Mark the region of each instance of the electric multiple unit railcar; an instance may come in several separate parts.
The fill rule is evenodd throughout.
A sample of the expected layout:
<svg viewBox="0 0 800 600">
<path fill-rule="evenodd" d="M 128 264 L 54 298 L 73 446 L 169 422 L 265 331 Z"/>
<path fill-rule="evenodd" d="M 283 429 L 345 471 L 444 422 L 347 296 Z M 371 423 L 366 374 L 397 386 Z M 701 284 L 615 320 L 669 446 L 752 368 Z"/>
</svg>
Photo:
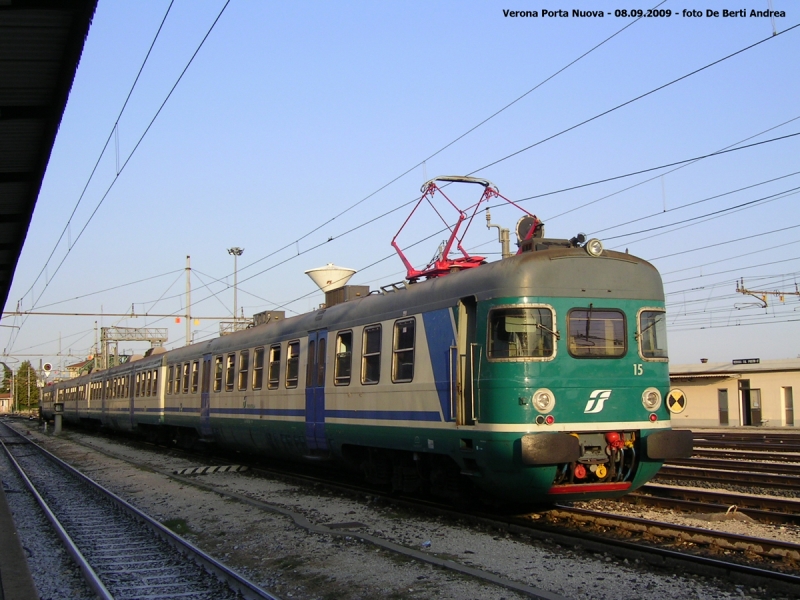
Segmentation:
<svg viewBox="0 0 800 600">
<path fill-rule="evenodd" d="M 389 291 L 370 295 L 47 386 L 43 393 L 42 417 L 52 419 L 56 402 L 63 405 L 63 418 L 185 443 L 201 439 L 254 454 L 330 460 L 360 468 L 368 480 L 406 491 L 425 489 L 448 497 L 470 488 L 517 504 L 616 497 L 633 490 L 654 476 L 665 459 L 691 454 L 691 432 L 671 430 L 665 398 L 669 385 L 663 286 L 654 266 L 629 254 L 603 250 L 599 244 L 539 238 L 515 256 Z"/>
</svg>

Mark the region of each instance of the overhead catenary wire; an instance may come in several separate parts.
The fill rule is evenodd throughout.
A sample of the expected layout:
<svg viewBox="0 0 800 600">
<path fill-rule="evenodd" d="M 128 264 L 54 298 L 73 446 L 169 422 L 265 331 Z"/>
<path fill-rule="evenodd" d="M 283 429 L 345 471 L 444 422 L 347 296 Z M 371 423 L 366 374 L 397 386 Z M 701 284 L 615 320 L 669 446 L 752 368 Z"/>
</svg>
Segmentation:
<svg viewBox="0 0 800 600">
<path fill-rule="evenodd" d="M 110 184 L 74 240 L 71 246 L 60 262 L 44 287 L 32 304 L 32 308 L 35 308 L 50 283 L 60 270 L 69 255 L 71 249 L 82 236 L 113 188 L 115 184 L 145 138 L 165 106 L 208 38 L 231 1 L 227 0 L 221 9 L 168 93 L 127 157 L 121 166 Z M 12 346 L 27 318 L 22 318 L 22 324 L 13 336 L 9 345 Z"/>
</svg>

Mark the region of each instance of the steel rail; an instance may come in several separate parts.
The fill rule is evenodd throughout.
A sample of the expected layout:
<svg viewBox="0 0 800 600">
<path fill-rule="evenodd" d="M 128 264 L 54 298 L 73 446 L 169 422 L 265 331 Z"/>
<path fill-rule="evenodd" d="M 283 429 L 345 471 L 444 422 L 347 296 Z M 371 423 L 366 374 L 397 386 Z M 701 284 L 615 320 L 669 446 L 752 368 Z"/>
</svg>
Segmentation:
<svg viewBox="0 0 800 600">
<path fill-rule="evenodd" d="M 734 471 L 744 471 L 785 475 L 800 476 L 800 464 L 790 463 L 756 462 L 726 459 L 716 459 L 701 457 L 685 459 L 670 460 L 663 466 L 667 467 L 672 466 L 687 467 Z"/>
<path fill-rule="evenodd" d="M 753 485 L 796 490 L 800 489 L 800 481 L 796 475 L 787 475 L 741 471 L 725 471 L 714 469 L 664 465 L 658 473 L 656 480 L 673 479 L 724 483 L 732 485 Z"/>
<path fill-rule="evenodd" d="M 726 448 L 698 448 L 696 445 L 693 452 L 693 457 L 722 458 L 727 458 L 743 460 L 747 461 L 758 460 L 793 463 L 800 463 L 800 453 L 792 453 L 780 452 L 780 453 L 760 451 L 741 450 Z"/>
<path fill-rule="evenodd" d="M 113 596 L 105 586 L 81 552 L 27 475 L 22 467 L 16 460 L 4 442 L 0 439 L 0 444 L 28 490 L 38 504 L 57 535 L 61 540 L 69 554 L 76 563 L 88 584 L 101 600 L 114 600 Z"/>
<path fill-rule="evenodd" d="M 800 514 L 767 510 L 735 504 L 713 502 L 709 500 L 720 500 L 725 499 L 709 496 L 707 500 L 686 499 L 695 495 L 689 493 L 683 498 L 680 493 L 674 495 L 670 493 L 663 495 L 658 494 L 654 495 L 643 493 L 639 491 L 631 493 L 619 499 L 619 501 L 640 506 L 644 505 L 662 508 L 676 509 L 701 514 L 707 514 L 711 512 L 724 515 L 732 511 L 734 515 L 740 514 L 759 522 L 774 524 L 778 523 L 800 525 Z"/>
<path fill-rule="evenodd" d="M 113 501 L 117 506 L 149 527 L 160 538 L 182 554 L 193 560 L 207 571 L 215 576 L 247 600 L 282 600 L 276 596 L 248 581 L 200 549 L 176 534 L 163 525 L 112 492 L 88 477 L 70 465 L 31 440 L 25 442 L 35 448 L 56 465 L 97 491 L 103 496 Z M 9 430 L 22 437 L 19 433 L 6 425 Z M 113 600 L 113 595 L 103 596 Z"/>
</svg>

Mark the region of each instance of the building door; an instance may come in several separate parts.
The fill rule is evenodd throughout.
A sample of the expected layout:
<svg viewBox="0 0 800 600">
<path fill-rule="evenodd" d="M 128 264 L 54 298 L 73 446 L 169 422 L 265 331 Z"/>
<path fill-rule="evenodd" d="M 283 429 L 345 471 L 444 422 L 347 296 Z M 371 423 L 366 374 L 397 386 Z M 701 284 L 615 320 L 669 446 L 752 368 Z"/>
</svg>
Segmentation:
<svg viewBox="0 0 800 600">
<path fill-rule="evenodd" d="M 210 425 L 210 393 L 211 369 L 212 354 L 207 354 L 203 356 L 203 363 L 201 379 L 201 401 L 200 432 L 202 436 L 210 436 L 212 432 Z"/>
<path fill-rule="evenodd" d="M 792 387 L 782 387 L 782 393 L 784 401 L 785 413 L 785 424 L 788 426 L 794 426 L 793 403 L 793 391 Z"/>
<path fill-rule="evenodd" d="M 750 381 L 743 379 L 738 382 L 740 409 L 740 418 L 742 426 L 748 426 L 752 425 L 750 401 Z"/>
<path fill-rule="evenodd" d="M 762 413 L 760 389 L 749 389 L 750 399 L 750 421 L 753 426 L 762 426 Z"/>
<path fill-rule="evenodd" d="M 306 439 L 309 450 L 328 450 L 328 444 L 325 435 L 325 380 L 327 344 L 327 330 L 319 330 L 309 333 L 307 355 L 306 400 Z"/>
<path fill-rule="evenodd" d="M 729 425 L 728 389 L 718 389 L 718 397 L 719 419 L 719 425 Z"/>
</svg>

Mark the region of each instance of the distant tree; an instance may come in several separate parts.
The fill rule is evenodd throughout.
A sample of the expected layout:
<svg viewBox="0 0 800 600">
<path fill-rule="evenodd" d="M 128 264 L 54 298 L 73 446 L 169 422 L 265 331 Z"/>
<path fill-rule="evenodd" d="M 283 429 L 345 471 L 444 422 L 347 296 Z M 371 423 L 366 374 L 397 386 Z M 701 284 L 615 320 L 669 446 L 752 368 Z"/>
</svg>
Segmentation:
<svg viewBox="0 0 800 600">
<path fill-rule="evenodd" d="M 11 387 L 12 370 L 9 368 L 4 366 L 4 373 L 2 383 L 0 386 L 0 393 L 7 393 L 10 391 Z"/>
<path fill-rule="evenodd" d="M 17 371 L 15 382 L 15 395 L 16 406 L 18 411 L 26 411 L 38 407 L 39 397 L 39 389 L 37 385 L 37 373 L 29 361 L 24 361 Z"/>
</svg>

